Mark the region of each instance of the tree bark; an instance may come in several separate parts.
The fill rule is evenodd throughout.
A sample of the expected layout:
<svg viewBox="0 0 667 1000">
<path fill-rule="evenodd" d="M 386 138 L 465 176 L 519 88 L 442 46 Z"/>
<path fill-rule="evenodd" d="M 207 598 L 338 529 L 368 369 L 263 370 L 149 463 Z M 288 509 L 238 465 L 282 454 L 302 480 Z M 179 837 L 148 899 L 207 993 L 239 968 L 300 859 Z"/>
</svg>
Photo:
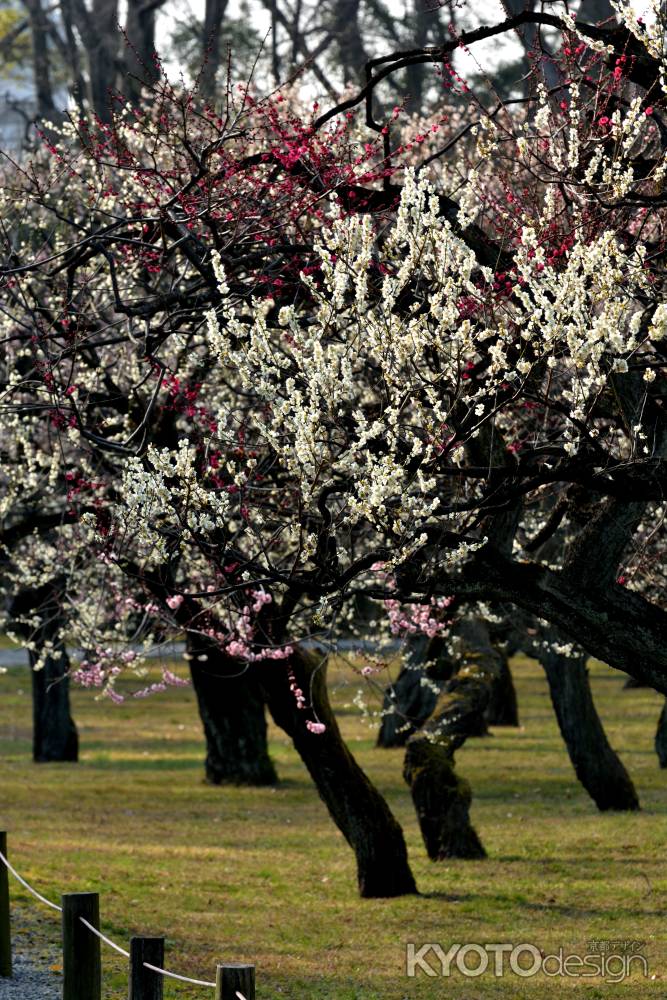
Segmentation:
<svg viewBox="0 0 667 1000">
<path fill-rule="evenodd" d="M 63 619 L 60 581 L 56 580 L 37 589 L 26 589 L 15 596 L 10 605 L 10 613 L 16 622 L 16 631 L 35 644 L 37 649 L 29 651 L 33 705 L 33 758 L 35 762 L 76 762 L 78 758 L 78 733 L 71 714 L 69 692 L 69 661 L 63 639 Z M 33 669 L 48 644 L 52 645 L 42 667 L 37 670 Z M 26 624 L 25 619 L 36 617 L 40 620 L 36 628 Z"/>
<path fill-rule="evenodd" d="M 126 26 L 127 43 L 125 57 L 126 84 L 125 88 L 128 98 L 136 104 L 140 99 L 143 86 L 152 84 L 158 79 L 159 71 L 155 62 L 155 24 L 156 10 L 165 0 L 154 0 L 150 3 L 145 0 L 128 0 Z"/>
<path fill-rule="evenodd" d="M 425 635 L 411 641 L 403 666 L 395 683 L 386 688 L 383 703 L 383 715 L 376 745 L 385 748 L 404 746 L 410 736 L 420 728 L 433 712 L 444 683 L 451 678 L 454 671 L 454 664 L 448 655 L 442 639 L 437 638 L 429 640 Z"/>
<path fill-rule="evenodd" d="M 92 0 L 92 12 L 88 11 L 84 0 L 71 0 L 71 13 L 86 52 L 89 81 L 89 101 L 94 112 L 102 122 L 109 123 L 112 118 L 112 97 L 111 92 L 117 76 L 118 22 L 118 0 Z"/>
<path fill-rule="evenodd" d="M 200 91 L 203 98 L 210 101 L 214 99 L 216 90 L 216 80 L 221 60 L 221 42 L 222 24 L 225 16 L 228 0 L 206 0 L 203 30 L 203 62 L 199 82 Z M 276 40 L 272 39 L 273 44 Z"/>
<path fill-rule="evenodd" d="M 82 72 L 79 48 L 74 29 L 74 17 L 72 9 L 72 0 L 60 0 L 60 11 L 65 35 L 66 59 L 70 73 L 70 92 L 77 106 L 79 114 L 83 118 L 86 93 L 86 87 Z"/>
<path fill-rule="evenodd" d="M 639 809 L 639 801 L 633 784 L 623 764 L 609 743 L 594 703 L 590 687 L 585 655 L 564 657 L 553 650 L 554 634 L 550 633 L 547 642 L 541 646 L 538 655 L 547 676 L 552 702 L 561 732 L 578 779 L 601 811 L 633 811 Z"/>
<path fill-rule="evenodd" d="M 493 687 L 500 675 L 502 658 L 491 642 L 486 625 L 478 619 L 469 618 L 460 622 L 452 632 L 459 645 L 459 671 L 446 685 L 431 718 L 421 730 L 411 736 L 407 742 L 403 776 L 410 788 L 422 835 L 430 859 L 439 860 L 452 857 L 467 858 L 480 858 L 485 856 L 484 848 L 470 821 L 471 790 L 468 783 L 455 774 L 454 753 L 469 737 L 482 734 L 486 729 L 484 718 Z"/>
<path fill-rule="evenodd" d="M 486 547 L 464 568 L 456 581 L 443 580 L 436 593 L 449 594 L 456 585 L 457 596 L 513 604 L 534 615 L 547 619 L 564 634 L 584 647 L 589 654 L 667 694 L 667 612 L 641 595 L 615 583 L 606 584 L 603 592 L 580 579 L 570 569 L 556 570 L 534 563 L 510 559 Z"/>
<path fill-rule="evenodd" d="M 351 84 L 360 85 L 363 79 L 364 68 L 369 59 L 363 41 L 363 34 L 361 30 L 359 21 L 360 7 L 360 0 L 338 0 L 334 7 L 336 14 L 333 30 L 337 38 L 338 56 L 343 75 L 343 81 L 345 85 Z"/>
<path fill-rule="evenodd" d="M 289 661 L 297 686 L 310 697 L 310 708 L 299 710 L 284 671 L 274 662 L 261 665 L 261 676 L 271 714 L 276 722 L 292 739 L 334 821 L 355 852 L 360 895 L 365 898 L 398 896 L 417 892 L 409 865 L 403 832 L 384 799 L 359 766 L 343 740 L 329 701 L 326 680 L 326 661 L 297 649 Z M 315 734 L 308 730 L 305 722 L 314 716 L 327 727 L 323 733 Z"/>
<path fill-rule="evenodd" d="M 417 115 L 423 115 L 424 89 L 426 79 L 427 67 L 423 63 L 406 66 L 408 106 L 411 113 Z M 434 4 L 432 9 L 421 0 L 413 0 L 411 15 L 413 26 L 414 48 L 424 48 L 427 44 L 429 32 L 429 21 L 438 10 L 438 6 Z"/>
<path fill-rule="evenodd" d="M 666 701 L 659 718 L 655 739 L 655 748 L 661 768 L 667 768 L 667 701 Z"/>
<path fill-rule="evenodd" d="M 56 115 L 55 105 L 53 99 L 50 61 L 48 47 L 48 36 L 49 30 L 48 21 L 41 0 L 24 0 L 30 23 L 32 46 L 33 77 L 34 81 L 36 102 L 36 113 L 39 121 L 46 119 L 53 121 Z"/>
<path fill-rule="evenodd" d="M 276 784 L 278 778 L 268 750 L 264 699 L 253 665 L 246 667 L 222 653 L 218 647 L 202 640 L 199 636 L 188 634 L 187 648 L 190 659 L 190 670 L 206 741 L 205 773 L 207 782 L 217 785 L 226 784 L 260 786 Z"/>
<path fill-rule="evenodd" d="M 33 669 L 39 654 L 30 651 L 30 662 L 32 678 L 33 718 L 33 758 L 36 763 L 53 762 L 76 762 L 78 758 L 78 733 L 70 711 L 69 684 L 69 662 L 64 645 L 58 642 L 53 655 L 47 656 L 42 669 Z"/>
<path fill-rule="evenodd" d="M 500 673 L 492 688 L 489 703 L 484 713 L 487 725 L 515 727 L 519 726 L 518 703 L 507 654 L 496 649 L 501 659 Z"/>
<path fill-rule="evenodd" d="M 417 738 L 410 741 L 406 752 L 403 775 L 410 787 L 422 834 L 429 858 L 434 861 L 448 858 L 475 859 L 484 858 L 486 853 L 477 833 L 471 823 L 469 813 L 472 797 L 471 787 L 467 781 L 456 774 L 453 758 L 448 749 L 423 738 Z"/>
</svg>

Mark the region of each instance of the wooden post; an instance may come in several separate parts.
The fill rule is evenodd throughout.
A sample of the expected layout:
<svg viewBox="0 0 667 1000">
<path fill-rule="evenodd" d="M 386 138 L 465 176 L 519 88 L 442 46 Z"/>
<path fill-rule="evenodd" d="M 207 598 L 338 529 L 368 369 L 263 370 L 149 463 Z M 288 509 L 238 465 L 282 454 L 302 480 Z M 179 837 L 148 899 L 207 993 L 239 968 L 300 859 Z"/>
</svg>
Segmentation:
<svg viewBox="0 0 667 1000">
<path fill-rule="evenodd" d="M 215 1000 L 240 1000 L 239 994 L 246 1000 L 255 1000 L 255 966 L 251 965 L 235 963 L 217 964 L 216 987 Z"/>
<path fill-rule="evenodd" d="M 69 893 L 62 895 L 63 974 L 63 1000 L 101 1000 L 101 965 L 100 940 L 82 923 L 80 918 L 85 918 L 94 928 L 99 928 L 99 895 L 95 893 Z"/>
<path fill-rule="evenodd" d="M 11 935 L 8 871 L 4 864 L 0 860 L 0 977 L 12 977 Z M 0 832 L 0 851 L 7 858 L 7 836 L 6 832 Z"/>
<path fill-rule="evenodd" d="M 144 967 L 144 961 L 160 968 L 164 968 L 164 949 L 165 939 L 161 937 L 150 937 L 132 936 L 130 944 L 129 1000 L 163 1000 L 163 977 L 151 970 Z"/>
</svg>

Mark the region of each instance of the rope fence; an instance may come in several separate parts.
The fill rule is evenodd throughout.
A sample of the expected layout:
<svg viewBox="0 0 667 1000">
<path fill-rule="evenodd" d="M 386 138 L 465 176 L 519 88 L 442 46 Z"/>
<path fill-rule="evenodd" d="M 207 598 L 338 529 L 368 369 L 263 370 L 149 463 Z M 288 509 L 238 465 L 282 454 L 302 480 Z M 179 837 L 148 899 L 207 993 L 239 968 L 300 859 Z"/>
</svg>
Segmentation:
<svg viewBox="0 0 667 1000">
<path fill-rule="evenodd" d="M 215 990 L 215 1000 L 255 1000 L 255 966 L 239 963 L 217 964 L 215 982 L 190 978 L 163 968 L 165 937 L 132 936 L 129 952 L 100 931 L 99 894 L 91 892 L 61 894 L 62 905 L 58 905 L 42 895 L 21 876 L 8 860 L 7 833 L 0 832 L 0 951 L 0 977 L 10 978 L 12 973 L 11 930 L 8 872 L 41 903 L 61 913 L 62 923 L 63 974 L 63 1000 L 101 1000 L 102 968 L 100 943 L 105 944 L 128 960 L 129 1000 L 163 1000 L 163 979 L 167 978 Z"/>
</svg>

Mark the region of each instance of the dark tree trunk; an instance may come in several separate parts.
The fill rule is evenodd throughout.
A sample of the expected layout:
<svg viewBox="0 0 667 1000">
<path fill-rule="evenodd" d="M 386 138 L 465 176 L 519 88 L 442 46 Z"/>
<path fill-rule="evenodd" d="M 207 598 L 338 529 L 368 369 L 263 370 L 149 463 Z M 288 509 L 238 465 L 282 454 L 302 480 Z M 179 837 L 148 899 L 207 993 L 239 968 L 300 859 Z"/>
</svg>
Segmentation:
<svg viewBox="0 0 667 1000">
<path fill-rule="evenodd" d="M 424 92 L 428 69 L 424 64 L 415 64 L 406 66 L 408 106 L 411 114 L 418 115 L 423 114 Z M 428 5 L 421 0 L 414 0 L 411 15 L 413 27 L 414 48 L 423 48 L 427 45 L 430 22 L 438 10 L 438 4 Z"/>
<path fill-rule="evenodd" d="M 501 658 L 500 674 L 492 688 L 489 703 L 485 712 L 485 719 L 490 726 L 511 726 L 515 727 L 519 725 L 518 706 L 516 692 L 507 656 L 499 651 Z"/>
<path fill-rule="evenodd" d="M 364 67 L 369 58 L 363 43 L 363 33 L 360 27 L 359 18 L 360 0 L 339 0 L 334 7 L 336 11 L 336 21 L 333 29 L 337 37 L 339 59 L 343 74 L 344 85 L 352 84 L 359 85 L 363 78 Z"/>
<path fill-rule="evenodd" d="M 285 673 L 275 661 L 262 666 L 262 679 L 269 707 L 275 721 L 292 739 L 334 821 L 356 854 L 359 890 L 362 897 L 392 897 L 417 892 L 409 865 L 403 833 L 384 799 L 360 768 L 343 740 L 329 700 L 326 682 L 326 663 L 313 654 L 297 650 L 290 661 L 296 683 L 311 699 L 311 706 L 303 711 L 298 708 Z M 309 731 L 305 723 L 314 716 L 327 727 L 324 733 L 316 734 Z"/>
<path fill-rule="evenodd" d="M 655 739 L 655 748 L 661 768 L 667 768 L 667 701 L 666 701 L 659 718 Z"/>
<path fill-rule="evenodd" d="M 78 758 L 78 733 L 70 712 L 69 683 L 69 662 L 64 645 L 58 643 L 52 655 L 47 656 L 43 666 L 35 671 L 34 666 L 39 654 L 30 652 L 32 680 L 33 715 L 33 758 L 35 762 L 76 762 Z"/>
<path fill-rule="evenodd" d="M 623 764 L 609 744 L 592 697 L 585 656 L 565 657 L 552 650 L 555 634 L 549 633 L 538 651 L 538 656 L 547 676 L 552 702 L 561 732 L 578 779 L 601 811 L 613 810 L 630 811 L 639 809 L 639 801 L 633 784 Z"/>
<path fill-rule="evenodd" d="M 408 744 L 404 765 L 404 778 L 410 787 L 427 853 L 431 860 L 443 860 L 447 858 L 476 859 L 485 857 L 486 853 L 469 817 L 472 795 L 469 783 L 456 774 L 453 758 L 446 748 L 426 739 L 414 739 Z"/>
<path fill-rule="evenodd" d="M 84 0 L 71 0 L 71 13 L 85 49 L 89 80 L 89 99 L 92 109 L 101 121 L 107 123 L 112 120 L 112 90 L 117 77 L 118 61 L 118 0 L 92 0 L 92 11 L 89 11 Z"/>
<path fill-rule="evenodd" d="M 447 682 L 429 721 L 407 741 L 403 775 L 410 788 L 427 853 L 432 860 L 442 860 L 449 857 L 480 858 L 485 856 L 484 848 L 469 819 L 471 791 L 468 783 L 455 774 L 454 754 L 470 736 L 481 735 L 486 729 L 484 718 L 493 687 L 500 675 L 502 658 L 491 642 L 486 624 L 477 619 L 463 619 L 452 632 L 458 645 L 457 657 L 459 668 L 455 676 Z"/>
<path fill-rule="evenodd" d="M 221 42 L 222 26 L 226 11 L 228 0 L 206 0 L 203 30 L 203 63 L 199 83 L 201 94 L 207 100 L 214 100 L 216 91 L 216 80 L 221 60 Z M 275 39 L 271 40 L 275 45 Z"/>
<path fill-rule="evenodd" d="M 441 639 L 432 639 L 422 636 L 410 642 L 410 648 L 396 682 L 386 689 L 383 702 L 383 715 L 377 741 L 379 747 L 387 748 L 404 746 L 411 735 L 420 728 L 433 712 L 444 683 L 451 678 L 455 666 Z"/>
<path fill-rule="evenodd" d="M 72 0 L 60 0 L 60 11 L 65 35 L 66 59 L 69 68 L 70 92 L 76 103 L 79 113 L 83 118 L 86 93 L 86 87 L 82 72 L 79 48 L 74 29 L 74 17 L 72 9 Z"/>
<path fill-rule="evenodd" d="M 190 657 L 190 670 L 206 741 L 205 773 L 207 781 L 216 785 L 226 784 L 262 786 L 275 784 L 278 779 L 268 752 L 264 698 L 253 665 L 246 667 L 223 654 L 218 647 L 203 641 L 200 637 L 189 635 L 187 644 Z"/>
<path fill-rule="evenodd" d="M 69 661 L 63 639 L 62 584 L 60 580 L 55 580 L 36 589 L 24 590 L 14 597 L 9 608 L 17 632 L 36 646 L 29 652 L 32 680 L 33 714 L 33 758 L 35 762 L 74 762 L 78 760 L 78 736 L 76 727 L 71 715 L 69 692 Z M 51 646 L 42 666 L 35 671 L 35 664 L 41 660 L 47 643 Z M 37 627 L 27 624 L 26 619 L 39 619 Z"/>
<path fill-rule="evenodd" d="M 155 62 L 155 22 L 156 10 L 160 3 L 149 4 L 144 0 L 128 0 L 126 27 L 127 44 L 125 54 L 125 67 L 127 76 L 125 90 L 129 99 L 137 104 L 140 98 L 143 86 L 152 84 L 158 79 L 159 71 Z"/>
<path fill-rule="evenodd" d="M 37 118 L 42 122 L 45 118 L 53 122 L 56 112 L 52 91 L 50 59 L 48 48 L 48 38 L 49 28 L 47 16 L 40 0 L 24 0 L 28 14 L 31 28 L 33 75 L 35 89 Z"/>
</svg>

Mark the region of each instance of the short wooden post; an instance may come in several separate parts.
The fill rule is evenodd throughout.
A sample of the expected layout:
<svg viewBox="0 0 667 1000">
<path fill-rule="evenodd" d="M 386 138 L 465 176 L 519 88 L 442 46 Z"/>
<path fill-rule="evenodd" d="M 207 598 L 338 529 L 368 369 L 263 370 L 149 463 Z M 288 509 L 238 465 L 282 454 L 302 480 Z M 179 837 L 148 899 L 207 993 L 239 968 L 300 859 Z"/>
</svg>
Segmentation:
<svg viewBox="0 0 667 1000">
<path fill-rule="evenodd" d="M 145 962 L 160 968 L 164 968 L 164 949 L 165 941 L 164 937 L 150 937 L 132 936 L 130 944 L 129 1000 L 163 1000 L 163 976 L 143 966 Z"/>
<path fill-rule="evenodd" d="M 216 986 L 215 1000 L 240 1000 L 240 996 L 245 1000 L 255 1000 L 255 965 L 231 963 L 217 965 Z"/>
<path fill-rule="evenodd" d="M 0 860 L 0 977 L 12 977 L 11 937 L 9 887 L 8 870 Z M 7 859 L 7 832 L 0 832 L 0 851 Z"/>
<path fill-rule="evenodd" d="M 63 974 L 63 1000 L 101 1000 L 101 964 L 100 939 L 82 923 L 80 918 L 85 918 L 94 928 L 99 928 L 99 895 L 95 893 L 67 893 L 62 895 Z"/>
</svg>

